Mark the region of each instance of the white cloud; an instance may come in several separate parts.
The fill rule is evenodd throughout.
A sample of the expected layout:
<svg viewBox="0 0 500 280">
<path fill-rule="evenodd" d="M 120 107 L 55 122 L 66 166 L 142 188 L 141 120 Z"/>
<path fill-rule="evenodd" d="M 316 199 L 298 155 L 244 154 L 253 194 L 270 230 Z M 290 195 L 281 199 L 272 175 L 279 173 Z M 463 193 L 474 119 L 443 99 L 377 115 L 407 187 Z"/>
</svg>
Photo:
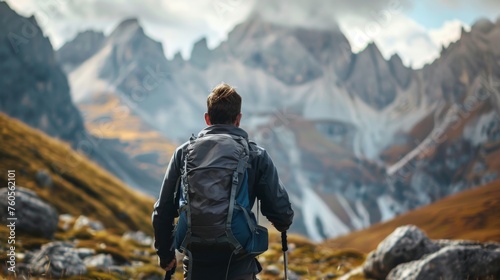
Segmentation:
<svg viewBox="0 0 500 280">
<path fill-rule="evenodd" d="M 405 65 L 415 68 L 420 68 L 436 59 L 439 55 L 442 45 L 446 46 L 460 38 L 461 28 L 464 24 L 457 20 L 449 22 L 445 22 L 441 28 L 429 30 L 402 13 L 393 12 L 389 12 L 382 18 L 375 21 L 357 21 L 347 18 L 340 22 L 341 28 L 344 32 L 352 45 L 353 51 L 358 52 L 365 48 L 369 42 L 375 42 L 386 59 L 396 53 L 401 57 Z"/>
<path fill-rule="evenodd" d="M 437 46 L 441 46 L 448 47 L 450 43 L 457 41 L 461 35 L 462 26 L 466 31 L 469 31 L 471 27 L 458 20 L 454 20 L 445 22 L 441 28 L 429 30 L 429 35 L 432 40 Z"/>
<path fill-rule="evenodd" d="M 233 0 L 200 0 L 180 1 L 158 0 L 127 1 L 115 0 L 48 0 L 44 1 L 26 0 L 8 0 L 9 5 L 25 17 L 34 14 L 45 33 L 50 39 L 53 45 L 57 49 L 66 41 L 74 37 L 78 32 L 90 29 L 102 30 L 108 33 L 125 18 L 135 17 L 139 19 L 147 34 L 153 38 L 163 43 L 167 56 L 172 57 L 176 51 L 182 50 L 184 57 L 189 56 L 193 43 L 203 37 L 207 37 L 209 46 L 214 47 L 226 38 L 228 32 L 238 23 L 244 20 L 250 12 L 253 6 L 253 1 Z"/>
<path fill-rule="evenodd" d="M 267 20 L 287 25 L 318 28 L 329 29 L 338 25 L 338 21 L 347 15 L 360 18 L 378 18 L 381 11 L 390 10 L 401 10 L 410 4 L 411 0 L 373 0 L 369 1 L 363 0 L 310 0 L 306 1 L 302 0 L 274 1 L 264 0 L 257 0 L 254 9 L 257 12 Z"/>
<path fill-rule="evenodd" d="M 251 12 L 258 12 L 267 19 L 290 25 L 320 28 L 334 28 L 338 24 L 348 38 L 355 52 L 364 49 L 367 43 L 374 41 L 379 47 L 384 56 L 388 59 L 393 53 L 398 53 L 406 64 L 418 68 L 438 57 L 442 45 L 446 46 L 459 38 L 461 22 L 457 20 L 447 22 L 439 29 L 428 30 L 418 23 L 403 14 L 408 6 L 408 0 L 380 0 L 367 2 L 363 0 L 344 1 L 340 0 L 313 0 L 309 1 L 293 0 L 281 2 L 262 0 L 198 0 L 182 1 L 160 0 L 127 1 L 115 0 L 47 0 L 43 1 L 29 0 L 8 0 L 9 4 L 24 16 L 35 14 L 46 35 L 50 38 L 55 48 L 59 48 L 64 42 L 75 36 L 77 32 L 89 29 L 102 30 L 107 34 L 122 20 L 129 17 L 138 17 L 148 35 L 162 43 L 168 58 L 181 49 L 184 58 L 188 58 L 194 42 L 205 36 L 210 47 L 214 47 L 227 37 L 228 32 L 238 23 L 244 21 Z M 449 0 L 453 3 L 460 0 Z"/>
</svg>

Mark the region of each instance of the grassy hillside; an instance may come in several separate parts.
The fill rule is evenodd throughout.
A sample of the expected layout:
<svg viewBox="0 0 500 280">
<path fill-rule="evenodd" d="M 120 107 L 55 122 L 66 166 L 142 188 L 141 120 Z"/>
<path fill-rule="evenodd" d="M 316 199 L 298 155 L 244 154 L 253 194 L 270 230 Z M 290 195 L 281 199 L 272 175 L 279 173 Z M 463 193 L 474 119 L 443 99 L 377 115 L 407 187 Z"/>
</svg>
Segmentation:
<svg viewBox="0 0 500 280">
<path fill-rule="evenodd" d="M 465 191 L 449 197 L 429 205 L 404 214 L 384 223 L 380 223 L 363 230 L 359 231 L 325 242 L 326 245 L 333 248 L 353 248 L 364 252 L 368 252 L 372 250 L 389 234 L 400 225 L 413 224 L 424 230 L 431 239 L 465 239 L 481 241 L 493 241 L 500 242 L 500 180 L 496 180 L 488 185 Z"/>
<path fill-rule="evenodd" d="M 148 197 L 133 190 L 82 155 L 74 151 L 65 143 L 52 139 L 41 132 L 33 129 L 20 122 L 0 113 L 0 187 L 7 187 L 7 170 L 16 170 L 16 185 L 31 189 L 36 192 L 40 197 L 54 206 L 60 214 L 67 213 L 77 216 L 82 214 L 103 222 L 109 230 L 119 233 L 129 230 L 140 230 L 152 234 L 150 218 L 153 204 L 153 198 Z M 49 174 L 53 182 L 53 186 L 43 188 L 36 183 L 36 173 L 42 171 Z"/>
</svg>

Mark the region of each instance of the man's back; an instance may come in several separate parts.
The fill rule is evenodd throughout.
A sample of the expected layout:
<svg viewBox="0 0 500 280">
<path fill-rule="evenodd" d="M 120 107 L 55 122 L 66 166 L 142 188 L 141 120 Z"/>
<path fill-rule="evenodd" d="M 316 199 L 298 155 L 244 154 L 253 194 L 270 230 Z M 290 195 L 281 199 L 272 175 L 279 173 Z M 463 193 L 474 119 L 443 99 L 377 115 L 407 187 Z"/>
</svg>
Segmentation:
<svg viewBox="0 0 500 280">
<path fill-rule="evenodd" d="M 252 208 L 257 198 L 262 202 L 262 214 L 268 218 L 279 231 L 286 231 L 292 222 L 293 213 L 287 192 L 281 184 L 274 164 L 265 150 L 251 141 L 249 145 L 252 156 L 249 160 L 249 165 L 246 171 L 248 186 L 248 208 Z M 153 225 L 155 229 L 155 247 L 164 267 L 175 255 L 173 250 L 174 238 L 172 234 L 174 228 L 173 221 L 178 214 L 179 202 L 181 198 L 180 180 L 183 167 L 185 163 L 187 143 L 178 148 L 172 158 L 167 169 L 161 192 L 153 213 Z M 252 256 L 233 258 L 231 251 L 208 245 L 197 245 L 190 248 L 192 266 L 188 268 L 192 274 L 192 279 L 207 279 L 207 273 L 211 273 L 209 279 L 225 279 L 225 277 L 217 277 L 212 273 L 218 273 L 222 267 L 226 268 L 230 280 L 239 275 L 256 275 L 260 270 L 260 265 Z M 225 111 L 238 107 L 233 105 L 235 98 L 231 96 L 227 98 L 231 104 L 218 104 L 227 101 L 223 99 L 225 95 L 234 95 L 226 84 L 220 91 L 213 91 L 208 100 L 208 112 L 205 117 L 208 127 L 199 133 L 199 137 L 224 134 L 242 138 L 248 141 L 248 136 L 246 132 L 238 127 L 241 114 L 234 110 L 231 119 L 232 123 L 212 124 L 210 119 L 223 118 Z M 221 92 L 222 94 L 212 96 Z"/>
</svg>

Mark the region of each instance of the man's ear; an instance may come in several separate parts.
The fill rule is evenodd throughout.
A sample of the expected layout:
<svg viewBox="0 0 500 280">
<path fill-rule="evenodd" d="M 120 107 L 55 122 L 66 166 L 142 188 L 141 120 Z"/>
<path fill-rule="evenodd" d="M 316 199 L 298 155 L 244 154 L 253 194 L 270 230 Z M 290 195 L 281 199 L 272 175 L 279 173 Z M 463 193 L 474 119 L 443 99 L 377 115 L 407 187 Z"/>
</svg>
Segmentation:
<svg viewBox="0 0 500 280">
<path fill-rule="evenodd" d="M 234 123 L 235 126 L 238 127 L 240 126 L 240 123 L 242 116 L 241 112 L 240 114 L 238 114 Z"/>
<path fill-rule="evenodd" d="M 205 118 L 206 125 L 210 126 L 211 124 L 210 118 L 207 112 L 206 114 L 205 112 L 204 116 L 204 120 Z"/>
</svg>

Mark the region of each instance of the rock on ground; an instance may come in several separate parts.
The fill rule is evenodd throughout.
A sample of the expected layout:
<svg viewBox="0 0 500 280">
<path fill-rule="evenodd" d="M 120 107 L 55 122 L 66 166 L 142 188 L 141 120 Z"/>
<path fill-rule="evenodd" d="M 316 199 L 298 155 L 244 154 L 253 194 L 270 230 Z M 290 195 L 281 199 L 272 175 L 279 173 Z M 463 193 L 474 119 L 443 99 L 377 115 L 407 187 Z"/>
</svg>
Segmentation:
<svg viewBox="0 0 500 280">
<path fill-rule="evenodd" d="M 59 222 L 63 231 L 67 231 L 71 229 L 72 222 L 73 224 L 75 220 L 75 219 L 72 215 L 68 214 L 63 214 L 59 215 Z"/>
<path fill-rule="evenodd" d="M 58 213 L 52 206 L 41 200 L 35 192 L 25 188 L 17 186 L 15 192 L 15 217 L 17 218 L 16 223 L 16 232 L 23 232 L 37 237 L 41 237 L 51 239 L 57 229 L 58 221 Z M 0 190 L 0 217 L 2 221 L 2 224 L 7 224 L 7 218 L 10 217 L 8 210 L 8 191 L 7 187 Z"/>
<path fill-rule="evenodd" d="M 114 265 L 113 259 L 111 255 L 107 254 L 99 254 L 97 255 L 88 257 L 84 259 L 84 264 L 88 267 L 94 267 L 103 269 L 107 269 L 109 267 Z"/>
<path fill-rule="evenodd" d="M 492 243 L 482 243 L 473 241 L 455 240 L 430 240 L 417 226 L 403 226 L 398 228 L 383 241 L 379 245 L 376 250 L 370 253 L 363 267 L 364 274 L 370 278 L 394 280 L 398 279 L 413 280 L 436 279 L 448 280 L 461 279 L 500 279 L 500 244 Z"/>
<path fill-rule="evenodd" d="M 391 271 L 386 279 L 391 280 L 403 279 L 414 280 L 437 279 L 447 280 L 462 279 L 500 279 L 500 246 L 489 246 L 452 246 L 446 247 L 420 260 L 415 261 L 399 265 Z"/>
<path fill-rule="evenodd" d="M 385 279 L 391 270 L 399 264 L 419 259 L 426 254 L 432 253 L 438 250 L 439 246 L 431 241 L 420 229 L 415 226 L 404 226 L 398 228 L 383 241 L 378 245 L 377 249 L 369 254 L 363 267 L 365 275 L 377 279 Z"/>
<path fill-rule="evenodd" d="M 96 253 L 97 252 L 93 249 L 89 248 L 76 248 L 74 250 L 83 261 L 86 258 L 94 256 Z"/>
<path fill-rule="evenodd" d="M 150 246 L 153 242 L 153 238 L 150 236 L 141 231 L 136 231 L 134 232 L 130 231 L 132 232 L 127 232 L 123 234 L 122 238 L 127 240 L 128 239 L 133 240 L 138 243 L 144 246 Z"/>
<path fill-rule="evenodd" d="M 82 228 L 87 227 L 93 230 L 98 231 L 104 230 L 105 228 L 101 222 L 92 220 L 87 217 L 83 215 L 80 215 L 75 221 L 73 228 L 76 230 L 78 230 Z"/>
<path fill-rule="evenodd" d="M 87 269 L 84 263 L 78 254 L 78 251 L 74 249 L 74 245 L 66 242 L 52 242 L 42 246 L 40 250 L 34 254 L 30 261 L 28 268 L 32 275 L 45 275 L 45 277 L 58 278 L 82 275 L 87 273 Z"/>
<path fill-rule="evenodd" d="M 53 181 L 50 175 L 47 171 L 43 170 L 39 170 L 36 172 L 35 179 L 38 185 L 39 186 L 43 188 L 47 188 L 51 189 L 53 186 Z"/>
</svg>

